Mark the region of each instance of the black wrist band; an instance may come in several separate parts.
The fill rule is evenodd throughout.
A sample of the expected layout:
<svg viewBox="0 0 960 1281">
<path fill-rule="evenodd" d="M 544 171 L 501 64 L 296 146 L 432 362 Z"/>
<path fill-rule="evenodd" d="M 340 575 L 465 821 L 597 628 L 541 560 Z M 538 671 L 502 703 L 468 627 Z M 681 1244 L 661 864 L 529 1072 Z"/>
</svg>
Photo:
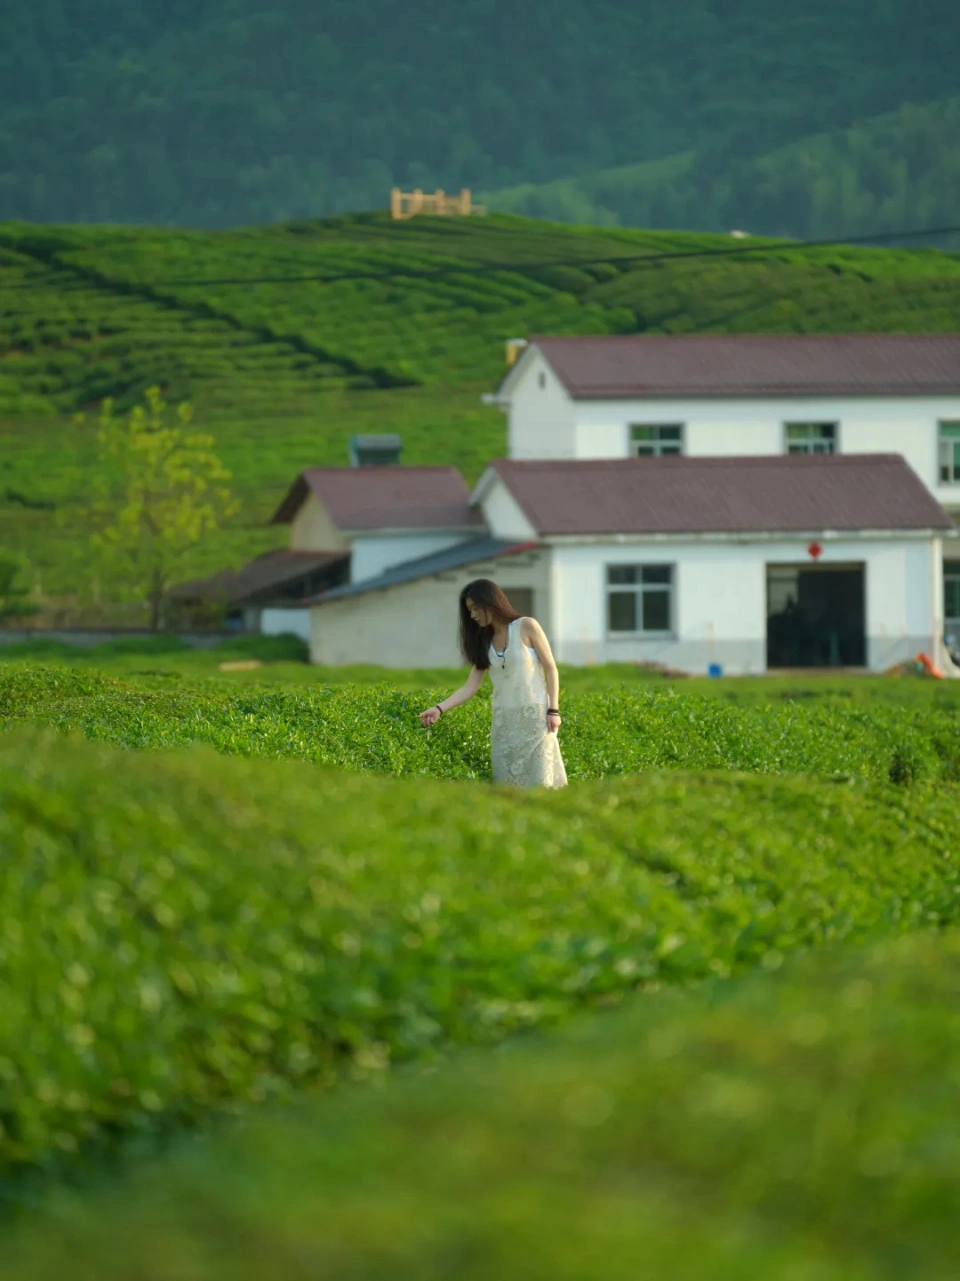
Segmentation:
<svg viewBox="0 0 960 1281">
<path fill-rule="evenodd" d="M 559 709 L 553 708 L 547 708 L 547 714 L 549 715 L 553 714 L 554 715 L 560 715 Z"/>
<path fill-rule="evenodd" d="M 439 711 L 441 716 L 444 714 L 444 709 L 438 704 L 434 706 L 436 706 L 438 711 Z"/>
</svg>

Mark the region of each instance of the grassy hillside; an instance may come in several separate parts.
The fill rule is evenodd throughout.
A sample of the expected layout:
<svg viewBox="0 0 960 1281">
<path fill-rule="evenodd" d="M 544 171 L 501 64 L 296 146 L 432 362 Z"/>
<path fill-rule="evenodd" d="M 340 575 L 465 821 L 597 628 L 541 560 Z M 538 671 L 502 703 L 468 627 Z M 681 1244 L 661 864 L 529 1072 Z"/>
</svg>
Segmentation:
<svg viewBox="0 0 960 1281">
<path fill-rule="evenodd" d="M 960 97 L 911 105 L 849 127 L 816 133 L 769 151 L 737 156 L 721 154 L 710 144 L 667 157 L 599 171 L 586 169 L 569 178 L 487 192 L 482 197 L 492 208 L 516 214 L 609 226 L 741 228 L 781 235 L 801 234 L 812 239 L 906 229 L 953 227 L 960 221 Z M 960 233 L 938 239 L 942 247 L 960 249 Z"/>
<path fill-rule="evenodd" d="M 960 1041 L 960 939 L 954 931 L 909 938 L 864 952 L 839 950 L 735 982 L 636 1001 L 630 1009 L 582 1021 L 576 1028 L 500 1054 L 472 1055 L 438 1072 L 375 1092 L 358 1091 L 205 1143 L 193 1143 L 160 1166 L 109 1184 L 84 1201 L 63 1199 L 5 1259 L 8 1281 L 181 1281 L 256 1281 L 268 1274 L 280 1281 L 389 1281 L 404 1275 L 423 1281 L 598 1281 L 654 1281 L 947 1281 L 960 1267 L 960 1195 L 955 1067 Z"/>
<path fill-rule="evenodd" d="M 780 249 L 729 257 L 685 257 L 739 246 L 727 237 L 562 226 L 505 216 L 464 220 L 423 218 L 400 224 L 374 215 L 218 233 L 98 227 L 50 228 L 0 223 L 0 542 L 28 554 L 48 594 L 64 593 L 84 570 L 85 546 L 70 518 L 96 464 L 93 427 L 76 425 L 72 415 L 111 394 L 123 408 L 156 382 L 171 400 L 190 398 L 233 474 L 242 509 L 232 528 L 197 552 L 196 573 L 239 562 L 283 540 L 284 531 L 263 527 L 290 481 L 303 466 L 344 463 L 348 436 L 357 430 L 399 430 L 408 463 L 453 463 L 471 479 L 504 448 L 504 418 L 479 400 L 503 373 L 504 340 L 533 333 L 741 331 L 949 330 L 960 327 L 960 257 L 930 250 Z M 312 275 L 350 277 L 326 283 L 286 279 Z M 207 283 L 257 277 L 269 283 Z"/>
</svg>

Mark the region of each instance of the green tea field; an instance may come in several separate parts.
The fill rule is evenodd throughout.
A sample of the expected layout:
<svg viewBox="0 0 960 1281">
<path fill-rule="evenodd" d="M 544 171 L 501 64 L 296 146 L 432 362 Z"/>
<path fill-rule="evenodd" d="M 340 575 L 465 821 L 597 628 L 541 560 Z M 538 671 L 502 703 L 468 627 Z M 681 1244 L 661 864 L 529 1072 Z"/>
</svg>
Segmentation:
<svg viewBox="0 0 960 1281">
<path fill-rule="evenodd" d="M 488 691 L 425 731 L 416 714 L 462 682 L 462 672 L 312 667 L 296 638 L 237 637 L 204 651 L 160 634 L 81 649 L 47 640 L 0 647 L 0 1244 L 3 1281 L 394 1281 L 538 1281 L 952 1281 L 960 1269 L 960 1028 L 955 991 L 960 970 L 960 681 L 891 677 L 667 678 L 630 665 L 561 670 L 566 790 L 520 792 L 491 784 Z M 342 462 L 354 431 L 398 431 L 407 463 L 454 463 L 470 479 L 504 447 L 504 417 L 479 399 L 503 374 L 505 340 L 535 333 L 960 329 L 960 256 L 942 252 L 743 244 L 726 237 L 562 226 L 505 216 L 399 222 L 368 215 L 225 232 L 0 224 L 0 549 L 25 556 L 39 596 L 67 605 L 89 569 L 82 510 L 97 474 L 96 406 L 109 396 L 124 410 L 157 385 L 172 404 L 187 398 L 232 474 L 240 513 L 193 555 L 196 574 L 248 560 L 286 535 L 265 521 L 303 467 Z"/>
<path fill-rule="evenodd" d="M 739 979 L 713 981 L 683 994 L 658 993 L 504 1052 L 475 1052 L 442 1069 L 374 1091 L 364 1087 L 190 1146 L 124 1184 L 85 1198 L 62 1197 L 5 1262 L 10 1281 L 129 1281 L 227 1281 L 326 1278 L 504 1281 L 634 1281 L 668 1277 L 683 1281 L 946 1281 L 958 1271 L 956 1064 L 960 1033 L 955 996 L 960 974 L 960 935 L 949 931 L 919 933 L 868 948 L 833 949 Z"/>
<path fill-rule="evenodd" d="M 489 784 L 489 715 L 482 698 L 425 732 L 415 717 L 454 673 L 370 684 L 288 679 L 292 653 L 249 673 L 220 673 L 215 652 L 176 672 L 177 652 L 135 671 L 122 654 L 70 665 L 12 659 L 0 666 L 0 972 L 2 976 L 0 1194 L 17 1219 L 4 1274 L 27 1281 L 74 1277 L 224 1280 L 271 1277 L 413 1276 L 477 1276 L 658 1276 L 946 1278 L 960 1193 L 956 1172 L 955 990 L 960 902 L 956 816 L 960 793 L 960 697 L 950 683 L 881 677 L 866 684 L 621 680 L 613 669 L 569 686 L 562 737 L 572 785 L 561 793 L 519 793 Z"/>
<path fill-rule="evenodd" d="M 753 240 L 748 251 L 727 236 L 571 227 L 508 216 L 392 222 L 379 214 L 223 232 L 0 223 L 0 542 L 28 556 L 46 594 L 67 594 L 84 566 L 84 536 L 74 517 L 97 465 L 93 424 L 73 421 L 110 395 L 122 409 L 157 384 L 172 404 L 188 398 L 231 472 L 241 507 L 231 526 L 196 551 L 197 573 L 240 562 L 283 540 L 283 531 L 264 525 L 292 479 L 305 466 L 345 462 L 348 437 L 356 431 L 399 431 L 406 462 L 455 464 L 472 480 L 486 461 L 504 450 L 504 419 L 479 399 L 502 376 L 505 340 L 537 333 L 742 331 L 951 330 L 960 326 L 960 256 L 928 249 L 803 248 Z"/>
</svg>

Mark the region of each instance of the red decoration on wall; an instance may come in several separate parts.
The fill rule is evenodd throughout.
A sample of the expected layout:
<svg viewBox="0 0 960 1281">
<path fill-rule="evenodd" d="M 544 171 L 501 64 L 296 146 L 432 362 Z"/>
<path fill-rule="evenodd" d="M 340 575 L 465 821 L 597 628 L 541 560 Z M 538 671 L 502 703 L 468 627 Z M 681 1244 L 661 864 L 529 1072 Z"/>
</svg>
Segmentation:
<svg viewBox="0 0 960 1281">
<path fill-rule="evenodd" d="M 814 541 L 807 548 L 808 553 L 815 562 L 818 559 L 822 553 L 822 548 L 818 542 Z"/>
</svg>

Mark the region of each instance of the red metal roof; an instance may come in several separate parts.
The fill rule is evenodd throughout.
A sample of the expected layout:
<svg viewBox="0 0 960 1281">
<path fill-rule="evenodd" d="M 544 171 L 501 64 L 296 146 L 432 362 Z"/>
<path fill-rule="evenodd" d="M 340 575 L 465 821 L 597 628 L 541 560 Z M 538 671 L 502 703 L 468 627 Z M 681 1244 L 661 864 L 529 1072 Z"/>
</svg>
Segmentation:
<svg viewBox="0 0 960 1281">
<path fill-rule="evenodd" d="M 540 536 L 565 535 L 720 533 L 771 533 L 872 530 L 953 530 L 954 524 L 901 456 L 892 454 L 854 454 L 708 458 L 688 457 L 535 461 L 498 460 L 492 464 Z"/>
<path fill-rule="evenodd" d="M 270 522 L 289 524 L 310 492 L 318 498 L 340 531 L 387 529 L 473 529 L 483 524 L 477 512 L 469 506 L 469 492 L 463 477 L 454 466 L 382 466 L 311 468 L 301 472 Z"/>
<path fill-rule="evenodd" d="M 634 335 L 531 337 L 573 399 L 700 396 L 861 395 L 960 395 L 960 334 L 855 334 L 822 335 Z"/>
</svg>

